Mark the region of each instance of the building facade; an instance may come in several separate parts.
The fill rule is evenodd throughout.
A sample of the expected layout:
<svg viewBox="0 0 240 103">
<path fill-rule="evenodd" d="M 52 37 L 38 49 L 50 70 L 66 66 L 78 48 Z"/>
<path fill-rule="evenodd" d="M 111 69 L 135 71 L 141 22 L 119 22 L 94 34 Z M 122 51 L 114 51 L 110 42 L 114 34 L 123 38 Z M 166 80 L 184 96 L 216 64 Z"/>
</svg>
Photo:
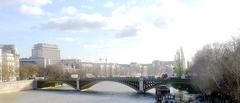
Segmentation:
<svg viewBox="0 0 240 103">
<path fill-rule="evenodd" d="M 173 61 L 164 61 L 154 60 L 152 63 L 152 67 L 154 71 L 156 77 L 157 76 L 161 76 L 163 74 L 167 74 L 168 76 L 172 76 L 174 71 L 173 68 L 175 64 L 175 62 Z"/>
<path fill-rule="evenodd" d="M 16 81 L 19 77 L 19 54 L 16 47 L 14 46 L 16 45 L 1 45 L 1 51 L 0 49 L 1 53 L 0 53 L 1 55 L 0 57 L 1 61 L 0 60 L 1 67 L 1 80 L 4 81 Z"/>
<path fill-rule="evenodd" d="M 32 56 L 29 58 L 22 58 L 20 59 L 20 63 L 21 65 L 32 64 L 36 64 L 40 66 L 42 68 L 46 68 L 47 65 L 52 65 L 57 64 L 61 62 L 60 54 L 60 50 L 59 50 L 57 45 L 42 43 L 37 43 L 39 44 L 35 44 L 32 50 Z"/>
<path fill-rule="evenodd" d="M 59 50 L 57 45 L 42 43 L 38 43 L 40 44 L 35 44 L 32 50 L 32 54 L 31 58 L 43 58 L 47 60 L 49 60 L 50 63 L 48 64 L 58 64 L 56 63 L 60 62 L 61 58 L 60 57 L 60 50 Z"/>
<path fill-rule="evenodd" d="M 45 68 L 47 65 L 51 65 L 50 62 L 50 60 L 45 58 L 20 58 L 20 64 L 21 66 L 29 64 L 37 65 L 41 67 L 41 68 Z"/>
<path fill-rule="evenodd" d="M 62 64 L 64 69 L 71 70 L 80 69 L 81 60 L 79 59 L 62 59 L 60 63 Z"/>
</svg>

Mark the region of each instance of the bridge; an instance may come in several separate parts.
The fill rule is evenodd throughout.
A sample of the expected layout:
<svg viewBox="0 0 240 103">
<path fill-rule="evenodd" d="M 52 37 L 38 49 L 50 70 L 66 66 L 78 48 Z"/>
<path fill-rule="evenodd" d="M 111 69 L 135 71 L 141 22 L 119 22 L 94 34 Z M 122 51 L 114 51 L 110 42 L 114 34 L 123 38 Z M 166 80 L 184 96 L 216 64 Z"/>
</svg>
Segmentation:
<svg viewBox="0 0 240 103">
<path fill-rule="evenodd" d="M 155 78 L 134 77 L 104 77 L 106 78 L 100 77 L 102 78 L 89 78 L 75 79 L 57 80 L 44 80 L 46 79 L 39 80 L 35 80 L 35 84 L 34 82 L 36 88 L 42 88 L 46 87 L 55 86 L 56 84 L 60 84 L 64 83 L 76 89 L 77 90 L 83 90 L 89 88 L 94 85 L 100 82 L 105 81 L 111 81 L 120 83 L 132 88 L 133 89 L 140 93 L 144 93 L 147 91 L 160 85 L 164 85 L 169 84 L 178 89 L 183 90 L 198 92 L 190 83 L 191 82 L 190 79 L 172 78 L 167 79 Z"/>
</svg>

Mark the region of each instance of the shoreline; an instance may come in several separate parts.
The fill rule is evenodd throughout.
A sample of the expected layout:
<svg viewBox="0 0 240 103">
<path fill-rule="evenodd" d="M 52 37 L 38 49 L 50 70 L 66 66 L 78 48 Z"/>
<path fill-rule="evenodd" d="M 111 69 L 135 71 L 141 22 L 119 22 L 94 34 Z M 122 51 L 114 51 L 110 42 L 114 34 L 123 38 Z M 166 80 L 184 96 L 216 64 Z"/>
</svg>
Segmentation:
<svg viewBox="0 0 240 103">
<path fill-rule="evenodd" d="M 0 94 L 9 93 L 22 91 L 27 90 L 32 90 L 34 89 L 34 85 L 32 84 L 34 84 L 34 80 L 23 80 L 19 81 L 7 82 L 1 82 L 0 85 Z"/>
</svg>

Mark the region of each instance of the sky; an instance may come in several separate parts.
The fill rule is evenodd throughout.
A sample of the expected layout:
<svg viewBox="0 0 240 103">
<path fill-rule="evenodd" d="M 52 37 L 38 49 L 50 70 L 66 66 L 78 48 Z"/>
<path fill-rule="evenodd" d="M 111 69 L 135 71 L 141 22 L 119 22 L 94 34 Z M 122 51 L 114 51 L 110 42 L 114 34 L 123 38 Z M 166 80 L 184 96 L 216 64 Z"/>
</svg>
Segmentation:
<svg viewBox="0 0 240 103">
<path fill-rule="evenodd" d="M 240 1 L 238 0 L 0 0 L 0 44 L 15 44 L 22 58 L 31 56 L 31 50 L 34 44 L 39 43 L 44 43 L 57 44 L 61 52 L 61 58 L 78 58 L 84 61 L 91 61 L 95 62 L 99 60 L 99 58 L 107 58 L 109 62 L 126 63 L 134 62 L 143 63 L 150 63 L 154 60 L 173 60 L 176 52 L 180 47 L 183 47 L 186 60 L 190 60 L 201 47 L 209 43 L 218 42 L 223 42 L 232 38 L 232 36 L 239 36 L 240 19 Z"/>
</svg>

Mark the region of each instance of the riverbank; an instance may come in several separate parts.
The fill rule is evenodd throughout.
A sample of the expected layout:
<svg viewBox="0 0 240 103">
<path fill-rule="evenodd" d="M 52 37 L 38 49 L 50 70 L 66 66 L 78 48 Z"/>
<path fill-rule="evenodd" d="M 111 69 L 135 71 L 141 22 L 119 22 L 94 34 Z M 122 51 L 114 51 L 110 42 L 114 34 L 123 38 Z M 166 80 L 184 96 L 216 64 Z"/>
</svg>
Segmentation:
<svg viewBox="0 0 240 103">
<path fill-rule="evenodd" d="M 33 82 L 34 84 L 34 80 L 25 80 L 21 81 L 7 82 L 0 82 L 0 93 L 9 93 L 21 91 L 26 90 L 30 90 L 34 89 L 33 86 L 34 88 Z"/>
</svg>

